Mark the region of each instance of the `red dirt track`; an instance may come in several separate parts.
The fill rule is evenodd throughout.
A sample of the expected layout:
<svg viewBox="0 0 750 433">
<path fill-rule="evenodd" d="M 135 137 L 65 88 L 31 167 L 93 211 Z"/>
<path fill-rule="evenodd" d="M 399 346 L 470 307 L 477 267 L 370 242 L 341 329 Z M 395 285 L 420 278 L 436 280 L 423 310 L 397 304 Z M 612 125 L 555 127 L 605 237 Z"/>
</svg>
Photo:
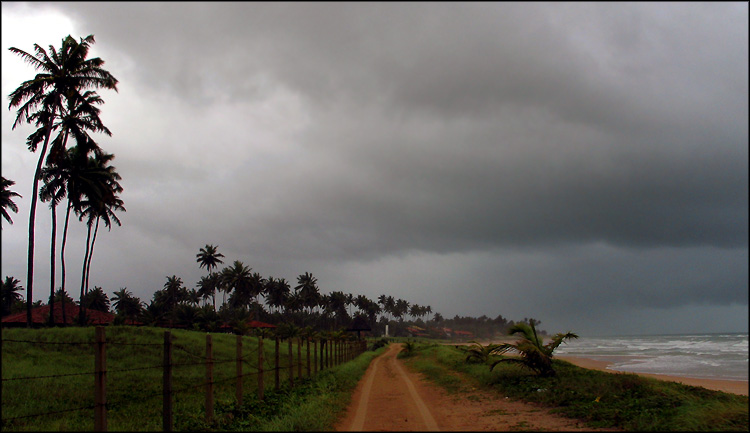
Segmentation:
<svg viewBox="0 0 750 433">
<path fill-rule="evenodd" d="M 592 431 L 581 422 L 549 413 L 547 409 L 531 404 L 509 400 L 494 392 L 472 390 L 467 393 L 448 394 L 443 388 L 430 382 L 417 373 L 410 371 L 396 356 L 401 349 L 401 344 L 391 344 L 386 353 L 373 360 L 356 389 L 346 414 L 335 426 L 336 431 L 498 431 L 521 430 L 550 431 Z"/>
</svg>

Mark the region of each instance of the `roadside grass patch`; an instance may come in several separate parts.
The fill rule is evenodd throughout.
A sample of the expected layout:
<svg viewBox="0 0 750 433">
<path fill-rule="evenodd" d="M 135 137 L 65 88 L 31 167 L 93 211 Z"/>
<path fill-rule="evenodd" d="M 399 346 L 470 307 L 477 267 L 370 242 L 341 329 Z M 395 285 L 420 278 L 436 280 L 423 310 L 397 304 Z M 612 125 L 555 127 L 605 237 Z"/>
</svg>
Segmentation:
<svg viewBox="0 0 750 433">
<path fill-rule="evenodd" d="M 620 428 L 631 431 L 748 431 L 748 397 L 629 374 L 616 374 L 581 368 L 562 360 L 553 360 L 557 376 L 544 378 L 513 364 L 499 364 L 490 373 L 488 364 L 465 363 L 465 352 L 453 346 L 443 345 L 431 345 L 414 348 L 409 364 L 429 378 L 449 375 L 440 371 L 433 364 L 437 364 L 446 370 L 463 373 L 465 380 L 496 391 L 510 398 L 541 404 L 564 416 L 585 421 L 591 428 Z M 461 390 L 459 386 L 452 384 L 453 390 Z"/>
</svg>

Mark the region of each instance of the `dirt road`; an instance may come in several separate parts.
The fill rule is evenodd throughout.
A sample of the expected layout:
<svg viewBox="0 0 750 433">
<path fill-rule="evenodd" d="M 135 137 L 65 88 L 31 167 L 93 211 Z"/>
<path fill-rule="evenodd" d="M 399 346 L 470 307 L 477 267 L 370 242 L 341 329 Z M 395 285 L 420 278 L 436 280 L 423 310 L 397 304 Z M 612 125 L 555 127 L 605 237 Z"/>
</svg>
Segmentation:
<svg viewBox="0 0 750 433">
<path fill-rule="evenodd" d="M 546 409 L 530 404 L 510 400 L 491 392 L 473 391 L 449 394 L 442 388 L 422 378 L 420 374 L 408 370 L 396 356 L 401 349 L 401 344 L 391 344 L 386 353 L 373 360 L 356 389 L 346 414 L 335 427 L 337 431 L 505 431 L 512 430 L 563 431 L 592 430 L 577 421 L 551 414 Z"/>
</svg>

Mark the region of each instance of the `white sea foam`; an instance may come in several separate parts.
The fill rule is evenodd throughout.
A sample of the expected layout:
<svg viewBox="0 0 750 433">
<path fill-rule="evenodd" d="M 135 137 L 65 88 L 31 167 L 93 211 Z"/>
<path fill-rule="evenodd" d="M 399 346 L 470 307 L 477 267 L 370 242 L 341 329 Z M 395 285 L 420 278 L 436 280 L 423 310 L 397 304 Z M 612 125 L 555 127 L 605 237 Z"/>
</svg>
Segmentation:
<svg viewBox="0 0 750 433">
<path fill-rule="evenodd" d="M 555 354 L 586 357 L 614 361 L 610 369 L 619 371 L 676 375 L 690 377 L 701 377 L 737 380 L 748 380 L 748 334 L 693 334 L 689 335 L 678 335 L 580 338 L 568 342 L 557 349 Z"/>
</svg>

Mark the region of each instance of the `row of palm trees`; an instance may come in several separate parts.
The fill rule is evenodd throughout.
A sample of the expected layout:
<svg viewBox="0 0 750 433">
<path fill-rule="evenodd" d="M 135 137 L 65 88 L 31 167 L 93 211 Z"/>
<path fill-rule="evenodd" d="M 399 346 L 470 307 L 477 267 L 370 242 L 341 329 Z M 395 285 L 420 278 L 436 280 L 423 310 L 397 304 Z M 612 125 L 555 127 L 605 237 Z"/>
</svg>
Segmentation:
<svg viewBox="0 0 750 433">
<path fill-rule="evenodd" d="M 162 289 L 155 292 L 151 301 L 146 304 L 124 287 L 113 293 L 112 304 L 121 323 L 131 320 L 151 324 L 177 324 L 205 329 L 218 324 L 232 322 L 238 324 L 246 321 L 250 317 L 261 320 L 321 328 L 340 329 L 349 325 L 356 315 L 363 316 L 372 326 L 378 322 L 378 315 L 384 313 L 380 320 L 385 320 L 385 314 L 402 322 L 409 314 L 413 318 L 420 318 L 432 312 L 431 306 L 424 307 L 382 294 L 378 303 L 363 295 L 333 291 L 327 294 L 321 294 L 317 278 L 307 271 L 297 277 L 297 285 L 292 287 L 286 279 L 271 277 L 265 278 L 237 259 L 230 265 L 218 270 L 224 256 L 212 245 L 207 245 L 195 256 L 201 268 L 206 268 L 208 273 L 198 281 L 195 288 L 188 289 L 182 280 L 175 275 L 166 277 L 166 281 Z M 216 308 L 216 291 L 223 292 L 221 304 Z M 89 309 L 96 296 L 86 302 Z M 356 307 L 358 311 L 352 312 L 352 307 Z"/>
<path fill-rule="evenodd" d="M 54 308 L 56 270 L 57 206 L 65 200 L 66 208 L 60 255 L 62 280 L 61 289 L 64 295 L 66 287 L 65 249 L 71 211 L 81 221 L 86 220 L 87 236 L 81 275 L 80 300 L 86 296 L 94 249 L 100 222 L 110 229 L 113 224 L 122 224 L 114 211 L 126 211 L 118 194 L 122 193 L 121 178 L 111 163 L 115 155 L 104 152 L 90 133 L 101 133 L 111 136 L 111 131 L 101 122 L 99 106 L 104 102 L 94 89 L 109 89 L 117 91 L 117 79 L 103 67 L 104 61 L 99 58 L 88 58 L 90 47 L 95 42 L 93 34 L 77 41 L 69 35 L 63 39 L 59 50 L 50 44 L 48 51 L 35 43 L 33 54 L 14 47 L 8 49 L 38 70 L 33 79 L 25 81 L 9 95 L 10 100 L 9 109 L 17 108 L 13 129 L 24 123 L 32 124 L 37 128 L 27 138 L 26 143 L 30 151 L 35 152 L 42 145 L 34 175 L 29 218 L 29 228 L 27 270 L 27 326 L 31 326 L 31 313 L 33 289 L 35 222 L 37 198 L 48 203 L 52 215 L 50 301 Z M 3 201 L 3 214 L 10 223 Z M 85 310 L 81 309 L 82 321 Z"/>
<path fill-rule="evenodd" d="M 308 315 L 324 313 L 339 318 L 351 315 L 350 307 L 354 306 L 373 323 L 380 312 L 388 314 L 391 319 L 396 318 L 402 321 L 407 315 L 420 318 L 432 313 L 432 307 L 412 304 L 402 299 L 396 299 L 392 296 L 380 295 L 377 303 L 363 295 L 355 296 L 351 293 L 335 291 L 323 296 L 319 291 L 316 278 L 309 272 L 299 275 L 293 293 L 288 282 L 283 278 L 270 277 L 266 279 L 239 261 L 234 261 L 232 265 L 224 268 L 218 272 L 213 272 L 222 262 L 223 255 L 217 251 L 218 247 L 208 243 L 195 257 L 201 268 L 205 268 L 209 271 L 197 284 L 197 295 L 204 300 L 211 298 L 215 309 L 215 295 L 217 290 L 224 292 L 224 300 L 230 292 L 229 305 L 233 307 L 241 307 L 253 304 L 260 305 L 257 298 L 262 295 L 268 308 L 276 312 L 283 310 L 293 312 L 302 311 Z"/>
</svg>

